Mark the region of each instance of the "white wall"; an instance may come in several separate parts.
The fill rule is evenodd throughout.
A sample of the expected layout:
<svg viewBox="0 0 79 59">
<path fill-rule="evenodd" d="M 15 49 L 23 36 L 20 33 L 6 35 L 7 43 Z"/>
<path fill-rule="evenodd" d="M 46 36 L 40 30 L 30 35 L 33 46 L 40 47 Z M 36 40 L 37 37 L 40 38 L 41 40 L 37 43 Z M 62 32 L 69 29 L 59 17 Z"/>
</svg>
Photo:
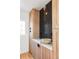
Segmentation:
<svg viewBox="0 0 79 59">
<path fill-rule="evenodd" d="M 28 28 L 29 24 L 29 12 L 24 12 L 26 11 L 22 10 L 20 12 L 20 53 L 28 52 L 29 50 L 29 26 Z"/>
</svg>

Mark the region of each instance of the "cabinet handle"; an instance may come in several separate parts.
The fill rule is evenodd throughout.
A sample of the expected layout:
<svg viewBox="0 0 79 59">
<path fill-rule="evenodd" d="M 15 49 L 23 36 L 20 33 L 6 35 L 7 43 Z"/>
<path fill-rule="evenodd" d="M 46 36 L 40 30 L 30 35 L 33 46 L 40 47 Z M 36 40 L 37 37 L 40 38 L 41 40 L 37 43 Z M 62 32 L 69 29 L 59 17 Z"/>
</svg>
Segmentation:
<svg viewBox="0 0 79 59">
<path fill-rule="evenodd" d="M 41 45 L 37 44 L 38 47 L 41 47 L 39 46 Z"/>
<path fill-rule="evenodd" d="M 31 26 L 29 29 L 29 32 L 31 32 Z"/>
</svg>

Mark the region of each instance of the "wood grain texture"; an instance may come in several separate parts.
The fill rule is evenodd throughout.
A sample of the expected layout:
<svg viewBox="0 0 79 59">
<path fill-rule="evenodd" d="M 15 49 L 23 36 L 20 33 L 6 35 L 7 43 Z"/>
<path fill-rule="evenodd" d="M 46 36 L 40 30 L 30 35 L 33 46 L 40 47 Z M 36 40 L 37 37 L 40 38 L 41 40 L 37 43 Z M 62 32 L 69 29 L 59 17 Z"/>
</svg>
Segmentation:
<svg viewBox="0 0 79 59">
<path fill-rule="evenodd" d="M 22 53 L 24 54 L 20 54 L 20 59 L 33 59 L 32 55 L 29 53 Z"/>
<path fill-rule="evenodd" d="M 53 55 L 52 51 L 42 46 L 41 45 L 42 51 L 41 57 L 43 57 L 40 59 L 53 59 Z"/>
<path fill-rule="evenodd" d="M 53 55 L 54 57 L 53 52 L 53 51 L 48 52 L 50 53 L 50 59 L 53 59 Z"/>
<path fill-rule="evenodd" d="M 35 59 L 36 55 L 36 44 L 32 39 L 31 41 L 32 47 L 31 51 L 32 49 L 32 55 Z"/>
<path fill-rule="evenodd" d="M 44 59 L 50 59 L 50 50 L 46 48 L 45 50 L 46 52 L 45 51 L 45 56 L 46 58 Z"/>
<path fill-rule="evenodd" d="M 41 48 L 42 48 L 40 44 L 39 43 L 39 47 L 38 48 L 38 44 L 37 42 L 36 53 L 36 59 L 41 59 L 42 55 L 41 54 Z"/>
<path fill-rule="evenodd" d="M 30 35 L 29 39 L 30 38 L 29 44 L 30 46 L 29 47 L 31 54 L 32 52 L 31 48 L 32 50 L 32 44 L 31 39 L 39 37 L 39 11 L 35 9 L 32 9 L 30 13 L 30 18 L 29 16 L 30 20 L 30 25 L 31 31 L 29 37 Z"/>
<path fill-rule="evenodd" d="M 46 51 L 45 50 L 46 48 L 42 46 L 42 59 L 46 59 Z"/>
<path fill-rule="evenodd" d="M 52 0 L 52 33 L 53 33 L 52 37 L 53 45 L 52 44 L 53 48 L 53 53 L 52 56 L 53 54 L 53 59 L 59 59 L 59 42 L 58 44 L 59 40 L 58 41 L 59 37 L 59 0 Z"/>
<path fill-rule="evenodd" d="M 52 0 L 52 24 L 53 24 L 52 28 L 55 28 L 53 29 L 58 28 L 59 28 L 59 0 Z"/>
<path fill-rule="evenodd" d="M 35 38 L 39 37 L 39 11 L 35 9 L 32 9 L 31 14 L 30 25 L 31 29 L 31 33 L 32 35 L 31 34 L 32 39 Z"/>
<path fill-rule="evenodd" d="M 54 59 L 58 59 L 58 53 L 59 55 L 58 49 L 59 51 L 59 45 L 58 40 L 59 42 L 58 38 L 59 40 L 59 30 L 57 29 L 53 29 L 53 51 Z"/>
</svg>

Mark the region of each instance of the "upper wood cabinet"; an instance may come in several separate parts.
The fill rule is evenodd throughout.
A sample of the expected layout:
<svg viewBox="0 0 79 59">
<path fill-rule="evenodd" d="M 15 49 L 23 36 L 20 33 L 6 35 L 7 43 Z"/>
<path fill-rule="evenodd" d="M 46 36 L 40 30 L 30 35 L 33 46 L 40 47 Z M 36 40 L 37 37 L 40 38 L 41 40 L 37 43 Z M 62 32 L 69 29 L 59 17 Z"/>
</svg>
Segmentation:
<svg viewBox="0 0 79 59">
<path fill-rule="evenodd" d="M 59 27 L 59 7 L 57 6 L 59 6 L 58 2 L 59 4 L 58 0 L 52 0 L 52 28 L 54 29 L 58 29 Z"/>
<path fill-rule="evenodd" d="M 30 12 L 30 33 L 32 40 L 34 38 L 38 38 L 39 36 L 39 11 L 35 9 L 31 9 L 33 10 Z"/>
</svg>

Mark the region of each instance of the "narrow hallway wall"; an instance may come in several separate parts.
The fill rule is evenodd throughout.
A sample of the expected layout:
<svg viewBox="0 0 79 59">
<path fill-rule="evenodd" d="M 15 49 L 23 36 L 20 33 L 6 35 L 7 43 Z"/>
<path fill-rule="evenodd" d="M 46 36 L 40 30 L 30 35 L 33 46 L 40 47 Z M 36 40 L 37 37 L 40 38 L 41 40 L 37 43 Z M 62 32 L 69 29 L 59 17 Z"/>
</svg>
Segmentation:
<svg viewBox="0 0 79 59">
<path fill-rule="evenodd" d="M 27 12 L 23 10 L 21 10 L 20 13 L 20 53 L 24 53 L 29 51 L 29 12 Z"/>
</svg>

